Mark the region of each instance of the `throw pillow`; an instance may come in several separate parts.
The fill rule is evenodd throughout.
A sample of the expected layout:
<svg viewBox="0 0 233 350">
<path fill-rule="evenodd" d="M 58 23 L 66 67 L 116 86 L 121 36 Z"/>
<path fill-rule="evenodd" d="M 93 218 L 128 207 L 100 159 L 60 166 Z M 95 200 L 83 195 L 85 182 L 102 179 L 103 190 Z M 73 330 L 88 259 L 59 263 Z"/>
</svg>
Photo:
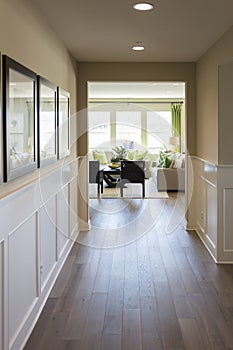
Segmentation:
<svg viewBox="0 0 233 350">
<path fill-rule="evenodd" d="M 162 151 L 164 150 L 160 151 L 159 156 L 157 162 L 157 167 L 168 168 L 172 166 L 172 162 L 174 159 L 174 153 L 168 150 Z"/>
<path fill-rule="evenodd" d="M 130 151 L 128 154 L 128 159 L 130 160 L 134 160 L 134 155 L 135 151 Z"/>
<path fill-rule="evenodd" d="M 108 163 L 107 158 L 105 153 L 106 152 L 100 151 L 95 150 L 94 152 L 93 150 L 93 158 L 94 160 L 98 160 L 100 163 L 101 164 L 106 164 Z"/>
<path fill-rule="evenodd" d="M 175 161 L 173 159 L 169 167 L 170 168 L 174 168 Z"/>
<path fill-rule="evenodd" d="M 185 168 L 185 157 L 184 153 L 181 157 L 182 161 L 182 166 L 180 167 Z"/>
<path fill-rule="evenodd" d="M 173 161 L 171 157 L 167 156 L 165 159 L 164 166 L 162 167 L 167 168 L 169 168 L 171 166 L 172 162 Z"/>
<path fill-rule="evenodd" d="M 134 159 L 132 160 L 144 160 L 147 156 L 148 153 L 147 150 L 145 151 L 136 150 L 134 154 Z"/>
<path fill-rule="evenodd" d="M 182 158 L 177 158 L 179 159 L 176 159 L 174 164 L 173 167 L 173 168 L 177 168 L 177 169 L 182 167 Z"/>
<path fill-rule="evenodd" d="M 164 161 L 164 157 L 160 154 L 156 162 L 156 166 L 159 167 L 163 167 Z"/>
</svg>

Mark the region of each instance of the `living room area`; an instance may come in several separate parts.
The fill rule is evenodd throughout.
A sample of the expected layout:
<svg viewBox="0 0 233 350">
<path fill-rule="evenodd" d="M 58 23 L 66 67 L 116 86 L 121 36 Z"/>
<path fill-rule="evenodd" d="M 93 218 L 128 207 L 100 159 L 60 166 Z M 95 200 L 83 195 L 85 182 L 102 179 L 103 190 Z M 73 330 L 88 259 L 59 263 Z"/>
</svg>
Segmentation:
<svg viewBox="0 0 233 350">
<path fill-rule="evenodd" d="M 142 162 L 145 176 L 145 189 L 141 190 L 141 181 L 129 178 L 124 181 L 128 182 L 124 188 L 124 197 L 143 198 L 168 198 L 167 191 L 185 192 L 185 157 L 186 153 L 185 96 L 185 83 L 180 81 L 170 82 L 88 82 L 88 148 L 89 170 L 89 198 L 120 198 L 121 161 L 130 161 L 137 164 Z"/>
</svg>

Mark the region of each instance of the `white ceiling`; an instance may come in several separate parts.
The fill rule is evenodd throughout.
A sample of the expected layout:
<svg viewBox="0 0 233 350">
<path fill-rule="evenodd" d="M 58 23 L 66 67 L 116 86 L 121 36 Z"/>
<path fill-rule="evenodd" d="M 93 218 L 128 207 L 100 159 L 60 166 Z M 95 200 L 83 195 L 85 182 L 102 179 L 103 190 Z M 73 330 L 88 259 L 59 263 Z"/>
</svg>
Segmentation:
<svg viewBox="0 0 233 350">
<path fill-rule="evenodd" d="M 71 53 L 78 61 L 129 62 L 151 62 L 194 61 L 198 60 L 205 51 L 233 25 L 233 0 L 157 0 L 148 1 L 155 4 L 155 9 L 149 12 L 143 12 L 135 11 L 132 7 L 134 0 L 44 0 L 25 0 L 35 5 L 38 11 L 41 11 L 51 26 L 64 43 Z M 146 49 L 142 52 L 132 52 L 131 47 L 137 41 L 142 41 Z"/>
<path fill-rule="evenodd" d="M 153 99 L 164 98 L 170 99 L 171 98 L 185 98 L 185 83 L 179 82 L 142 82 L 106 82 L 102 83 L 98 82 L 88 82 L 88 97 L 91 99 L 95 99 L 100 98 L 104 99 L 111 98 L 124 98 L 129 99 L 134 98 L 138 99 L 149 98 Z"/>
</svg>

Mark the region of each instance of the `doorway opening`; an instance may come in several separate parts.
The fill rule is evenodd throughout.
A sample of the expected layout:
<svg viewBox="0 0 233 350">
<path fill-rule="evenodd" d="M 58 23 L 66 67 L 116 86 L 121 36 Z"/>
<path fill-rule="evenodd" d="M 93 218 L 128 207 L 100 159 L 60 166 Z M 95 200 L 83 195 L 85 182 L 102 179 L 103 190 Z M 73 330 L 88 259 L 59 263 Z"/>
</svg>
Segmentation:
<svg viewBox="0 0 233 350">
<path fill-rule="evenodd" d="M 103 167 L 109 166 L 118 155 L 119 150 L 124 152 L 123 158 L 134 160 L 145 160 L 145 176 L 149 183 L 153 185 L 153 189 L 148 189 L 147 197 L 161 198 L 162 192 L 173 191 L 185 191 L 186 119 L 185 92 L 185 82 L 175 81 L 173 82 L 88 82 L 88 148 L 89 160 L 99 161 L 99 165 Z M 89 199 L 99 196 L 96 184 L 90 184 Z M 108 195 L 105 189 L 101 195 L 104 199 Z M 114 197 L 119 195 L 110 190 L 109 195 Z M 104 182 L 104 187 L 109 187 L 109 183 Z M 131 196 L 137 196 L 132 190 Z M 117 173 L 113 180 L 119 176 Z"/>
</svg>

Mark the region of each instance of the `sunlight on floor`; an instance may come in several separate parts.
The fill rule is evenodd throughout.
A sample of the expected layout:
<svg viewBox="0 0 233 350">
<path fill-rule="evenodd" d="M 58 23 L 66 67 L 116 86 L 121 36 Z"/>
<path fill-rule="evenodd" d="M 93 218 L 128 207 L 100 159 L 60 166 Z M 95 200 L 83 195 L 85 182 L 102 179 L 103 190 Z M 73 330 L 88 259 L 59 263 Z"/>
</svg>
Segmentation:
<svg viewBox="0 0 233 350">
<path fill-rule="evenodd" d="M 89 246 L 100 248 L 110 248 L 127 244 L 138 239 L 150 231 L 159 228 L 169 234 L 178 227 L 185 225 L 184 200 L 184 193 L 171 193 L 168 199 L 92 199 L 89 201 L 90 209 L 90 215 L 91 229 L 87 232 L 81 232 L 78 238 L 78 243 Z"/>
</svg>

